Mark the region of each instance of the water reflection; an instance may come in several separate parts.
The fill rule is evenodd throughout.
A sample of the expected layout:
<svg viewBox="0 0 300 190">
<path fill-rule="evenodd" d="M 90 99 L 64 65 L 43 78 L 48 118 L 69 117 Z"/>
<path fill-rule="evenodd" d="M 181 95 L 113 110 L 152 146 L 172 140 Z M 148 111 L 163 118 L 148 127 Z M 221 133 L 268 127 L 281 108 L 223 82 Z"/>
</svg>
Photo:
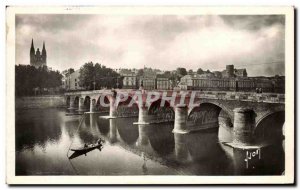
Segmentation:
<svg viewBox="0 0 300 190">
<path fill-rule="evenodd" d="M 188 170 L 198 175 L 220 175 L 220 171 L 222 171 L 222 175 L 227 175 L 232 174 L 232 169 L 231 162 L 232 160 L 227 156 L 225 152 L 221 147 L 221 145 L 218 139 L 218 131 L 214 129 L 206 129 L 208 130 L 200 131 L 193 133 L 184 135 L 183 139 L 181 141 L 181 145 L 183 140 L 188 153 L 185 160 L 194 163 L 190 166 L 192 167 L 188 166 Z"/>
<path fill-rule="evenodd" d="M 46 142 L 50 142 L 55 143 L 61 138 L 61 129 L 59 126 L 62 121 L 61 116 L 63 115 L 55 110 L 57 109 L 42 110 L 34 109 L 29 112 L 26 110 L 16 110 L 16 126 L 21 126 L 16 128 L 16 150 L 18 151 L 26 149 L 32 149 L 36 146 L 41 146 L 44 150 Z"/>
<path fill-rule="evenodd" d="M 274 144 L 271 146 L 264 147 L 260 149 L 256 149 L 240 150 L 234 150 L 234 158 L 233 162 L 234 166 L 234 171 L 236 175 L 271 175 L 269 174 L 281 175 L 285 168 L 284 163 L 285 163 L 284 159 L 284 152 L 282 148 L 280 143 L 276 144 Z M 256 152 L 260 153 L 259 154 L 258 156 L 253 156 L 255 151 Z M 245 157 L 248 157 L 247 161 L 246 162 Z"/>
<path fill-rule="evenodd" d="M 116 121 L 112 121 L 111 123 L 116 125 L 117 126 L 118 134 L 119 134 L 122 141 L 128 145 L 131 145 L 135 144 L 138 138 L 139 134 L 138 127 L 135 125 L 133 125 L 133 121 L 134 122 L 137 120 L 134 118 L 130 118 L 124 119 L 118 118 L 120 119 L 113 119 Z"/>
<path fill-rule="evenodd" d="M 258 174 L 262 175 L 273 174 L 280 175 L 284 169 L 284 152 L 281 145 L 275 145 L 261 150 L 261 159 L 257 161 L 253 159 L 249 164 L 249 168 L 245 168 L 245 151 L 232 149 L 221 144 L 218 137 L 218 129 L 214 128 L 187 134 L 182 134 L 172 133 L 174 123 L 164 124 L 138 125 L 132 125 L 138 120 L 135 118 L 101 119 L 99 114 L 85 114 L 83 122 L 79 125 L 82 116 L 78 115 L 74 116 L 65 116 L 64 110 L 48 109 L 42 110 L 20 110 L 16 112 L 16 149 L 18 152 L 16 155 L 16 174 L 19 175 L 171 175 L 175 174 L 188 175 L 247 175 Z M 71 164 L 66 155 L 70 147 L 76 147 L 81 146 L 85 143 L 93 143 L 99 139 L 100 138 L 105 140 L 102 151 L 94 150 L 85 155 L 74 155 Z"/>
<path fill-rule="evenodd" d="M 187 140 L 187 135 L 183 134 L 174 133 L 175 145 L 175 157 L 178 162 L 185 163 L 190 161 L 191 160 L 189 151 L 186 140 Z"/>
<path fill-rule="evenodd" d="M 117 129 L 116 120 L 111 119 L 110 121 L 109 119 L 109 142 L 112 144 L 116 142 L 117 142 L 117 135 L 118 137 L 117 133 Z"/>
<path fill-rule="evenodd" d="M 149 132 L 147 131 L 150 131 L 146 129 L 150 128 L 146 125 L 138 125 L 139 136 L 138 139 L 137 146 L 144 147 L 148 146 L 149 144 Z"/>
<path fill-rule="evenodd" d="M 72 138 L 76 135 L 77 135 L 76 133 L 77 131 L 75 127 L 74 129 L 74 126 L 78 126 L 79 124 L 79 119 L 78 117 L 76 118 L 65 121 L 65 127 L 67 134 L 68 132 L 68 137 L 69 135 L 71 139 Z"/>
<path fill-rule="evenodd" d="M 165 156 L 173 152 L 174 148 L 174 134 L 172 133 L 173 125 L 168 124 L 162 125 L 156 124 L 158 125 L 152 125 L 148 126 L 149 128 L 148 136 L 151 146 L 157 154 L 161 156 Z"/>
</svg>

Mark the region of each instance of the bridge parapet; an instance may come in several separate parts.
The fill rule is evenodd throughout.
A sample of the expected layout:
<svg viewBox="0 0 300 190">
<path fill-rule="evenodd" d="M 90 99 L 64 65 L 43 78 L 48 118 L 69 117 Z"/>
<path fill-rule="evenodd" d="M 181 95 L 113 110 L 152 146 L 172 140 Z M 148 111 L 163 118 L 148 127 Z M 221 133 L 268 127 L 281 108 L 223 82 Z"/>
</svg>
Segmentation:
<svg viewBox="0 0 300 190">
<path fill-rule="evenodd" d="M 202 99 L 209 99 L 226 100 L 230 100 L 247 101 L 254 102 L 277 103 L 285 103 L 285 96 L 284 94 L 272 93 L 266 93 L 244 92 L 239 92 L 217 91 L 183 91 L 167 90 L 163 91 L 163 90 L 159 91 L 159 90 L 150 91 L 144 90 L 146 91 L 142 91 L 146 94 L 152 92 L 156 92 L 161 94 L 161 95 L 165 92 L 167 97 L 171 97 L 173 93 L 177 93 L 176 94 L 177 97 L 182 95 L 183 94 L 187 94 L 186 98 L 187 97 L 191 96 L 192 93 L 195 93 L 195 98 Z M 110 94 L 113 92 L 109 89 L 103 90 L 85 91 L 69 92 L 65 93 L 65 96 L 82 96 L 93 95 Z M 117 89 L 116 92 L 118 93 L 122 93 L 133 94 L 137 92 L 141 92 L 141 91 L 130 89 Z"/>
<path fill-rule="evenodd" d="M 206 91 L 204 92 L 202 91 L 198 92 L 197 93 L 196 97 L 202 99 L 212 99 L 231 100 L 247 101 L 256 102 L 275 103 L 285 103 L 285 96 L 284 94 L 268 93 L 261 93 L 233 92 L 214 92 L 210 91 L 208 92 Z"/>
<path fill-rule="evenodd" d="M 65 96 L 73 96 L 84 95 L 99 94 L 105 93 L 109 93 L 112 91 L 110 90 L 95 90 L 91 91 L 81 91 L 67 92 L 66 91 Z"/>
</svg>

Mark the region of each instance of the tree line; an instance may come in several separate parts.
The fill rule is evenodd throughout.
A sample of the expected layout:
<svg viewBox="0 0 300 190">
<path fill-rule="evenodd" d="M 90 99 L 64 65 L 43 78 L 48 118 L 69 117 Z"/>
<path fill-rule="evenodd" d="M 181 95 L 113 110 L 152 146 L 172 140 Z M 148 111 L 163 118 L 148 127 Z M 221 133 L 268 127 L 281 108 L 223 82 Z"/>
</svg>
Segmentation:
<svg viewBox="0 0 300 190">
<path fill-rule="evenodd" d="M 61 86 L 62 82 L 62 74 L 58 71 L 51 71 L 45 66 L 37 68 L 33 66 L 29 65 L 16 65 L 15 68 L 15 92 L 16 96 L 28 96 L 38 94 L 36 93 L 44 94 L 48 93 L 48 90 L 52 88 L 56 88 Z"/>
<path fill-rule="evenodd" d="M 30 65 L 15 65 L 15 82 L 16 96 L 28 96 L 37 94 L 46 94 L 49 89 L 61 87 L 63 75 L 66 79 L 71 73 L 75 72 L 73 68 L 67 69 L 61 73 L 58 71 L 52 71 L 47 68 L 47 66 L 36 68 Z M 112 69 L 98 63 L 88 62 L 83 65 L 80 69 L 79 81 L 78 85 L 87 90 L 107 88 L 122 88 L 123 84 L 123 77 Z M 184 68 L 177 68 L 175 73 L 173 72 L 167 71 L 163 74 L 175 83 L 179 81 L 181 77 L 190 73 L 192 71 L 188 71 Z M 137 76 L 143 76 L 143 69 L 139 69 Z M 200 69 L 196 72 L 199 74 L 206 73 Z"/>
</svg>

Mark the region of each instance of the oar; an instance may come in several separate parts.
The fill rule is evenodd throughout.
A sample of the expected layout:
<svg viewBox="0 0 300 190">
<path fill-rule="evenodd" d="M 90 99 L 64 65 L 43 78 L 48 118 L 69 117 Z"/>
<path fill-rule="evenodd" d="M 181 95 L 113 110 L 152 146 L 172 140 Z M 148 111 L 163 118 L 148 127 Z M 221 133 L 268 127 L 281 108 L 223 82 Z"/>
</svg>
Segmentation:
<svg viewBox="0 0 300 190">
<path fill-rule="evenodd" d="M 76 133 L 78 133 L 79 129 L 83 122 L 85 118 L 85 114 L 83 114 L 83 115 L 80 122 L 77 130 Z M 74 138 L 73 138 L 68 149 L 67 154 L 68 159 L 69 158 L 68 154 L 70 150 L 72 143 L 73 145 Z"/>
</svg>

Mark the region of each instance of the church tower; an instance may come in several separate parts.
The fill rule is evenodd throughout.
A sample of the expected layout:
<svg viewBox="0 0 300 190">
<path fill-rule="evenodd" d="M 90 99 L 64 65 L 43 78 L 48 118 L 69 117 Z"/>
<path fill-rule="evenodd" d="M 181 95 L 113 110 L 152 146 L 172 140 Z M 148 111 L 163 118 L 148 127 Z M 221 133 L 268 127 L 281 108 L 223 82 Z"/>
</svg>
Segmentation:
<svg viewBox="0 0 300 190">
<path fill-rule="evenodd" d="M 47 64 L 47 55 L 45 46 L 45 42 L 43 42 L 43 48 L 41 53 L 38 47 L 36 51 L 35 50 L 33 40 L 32 38 L 32 41 L 30 51 L 30 65 L 35 66 L 37 68 L 44 66 L 48 65 Z"/>
<path fill-rule="evenodd" d="M 34 47 L 33 38 L 32 41 L 30 51 L 30 65 L 33 65 L 34 67 L 35 63 L 35 51 Z"/>
<path fill-rule="evenodd" d="M 47 55 L 45 47 L 45 42 L 43 42 L 42 56 L 43 64 L 44 65 L 46 66 L 47 62 Z"/>
</svg>

